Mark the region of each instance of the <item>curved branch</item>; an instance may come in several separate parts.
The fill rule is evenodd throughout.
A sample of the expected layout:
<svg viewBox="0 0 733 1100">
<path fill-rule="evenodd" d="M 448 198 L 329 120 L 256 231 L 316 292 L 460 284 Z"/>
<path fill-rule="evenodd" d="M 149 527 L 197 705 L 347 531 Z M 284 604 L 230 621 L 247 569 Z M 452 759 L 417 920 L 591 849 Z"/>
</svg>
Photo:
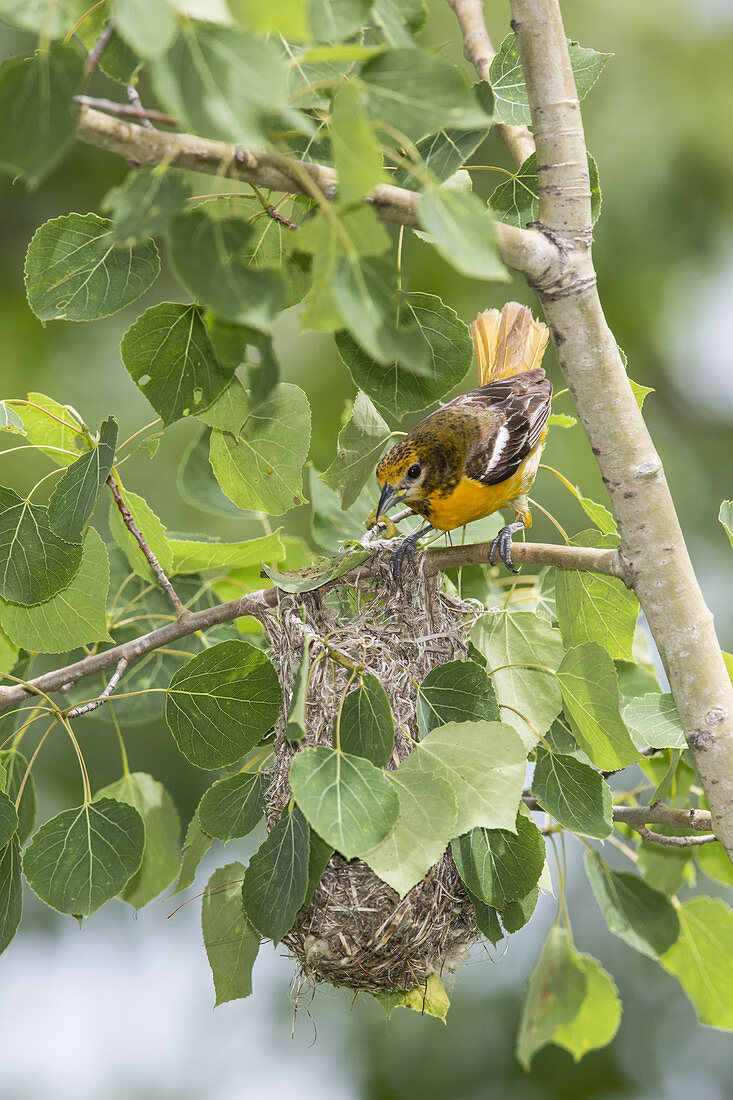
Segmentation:
<svg viewBox="0 0 733 1100">
<path fill-rule="evenodd" d="M 38 693 L 49 693 L 65 689 L 88 676 L 124 662 L 123 668 L 139 657 L 170 644 L 183 637 L 242 616 L 250 616 L 261 620 L 277 606 L 280 591 L 274 587 L 253 592 L 238 599 L 196 612 L 187 612 L 183 618 L 117 646 L 88 656 L 75 663 L 34 678 L 27 685 L 0 686 L 0 710 Z M 512 550 L 517 563 L 550 564 L 562 568 L 585 569 L 617 575 L 620 564 L 616 551 L 542 544 L 517 543 Z M 489 542 L 446 549 L 429 549 L 424 551 L 433 571 L 449 567 L 487 562 Z M 357 585 L 365 566 L 359 566 L 330 583 Z M 389 546 L 381 544 L 380 548 L 389 550 Z"/>
<path fill-rule="evenodd" d="M 330 202 L 338 198 L 338 178 L 334 169 L 328 166 L 294 160 L 272 153 L 256 154 L 238 146 L 193 135 L 165 132 L 136 125 L 120 118 L 114 118 L 80 102 L 78 106 L 76 133 L 79 140 L 123 157 L 140 165 L 157 165 L 163 163 L 177 167 L 241 180 L 269 190 L 306 196 L 311 192 L 302 180 L 305 173 Z M 556 268 L 558 260 L 557 249 L 543 234 L 534 229 L 522 229 L 497 222 L 496 227 L 499 252 L 503 262 L 533 280 L 548 279 Z M 385 183 L 374 189 L 366 199 L 381 220 L 414 228 L 420 228 L 417 212 L 418 193 Z"/>
<path fill-rule="evenodd" d="M 480 78 L 490 85 L 490 67 L 496 53 L 485 25 L 483 0 L 448 0 L 461 28 L 464 46 L 464 55 L 474 66 Z M 515 126 L 500 122 L 492 124 L 491 133 L 505 142 L 518 168 L 535 150 L 534 136 L 526 126 Z"/>
</svg>

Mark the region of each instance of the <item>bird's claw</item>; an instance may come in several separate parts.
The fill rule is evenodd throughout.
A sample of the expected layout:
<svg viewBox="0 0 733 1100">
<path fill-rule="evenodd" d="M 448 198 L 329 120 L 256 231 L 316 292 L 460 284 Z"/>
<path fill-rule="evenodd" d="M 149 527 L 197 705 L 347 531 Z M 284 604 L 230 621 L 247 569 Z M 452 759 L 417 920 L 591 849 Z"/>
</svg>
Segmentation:
<svg viewBox="0 0 733 1100">
<path fill-rule="evenodd" d="M 497 556 L 502 560 L 508 570 L 514 573 L 520 572 L 514 567 L 511 555 L 513 529 L 511 524 L 502 528 L 492 542 L 489 554 L 489 563 L 493 565 L 497 563 Z"/>
<path fill-rule="evenodd" d="M 402 575 L 404 559 L 406 557 L 414 577 L 417 573 L 415 562 L 415 543 L 407 537 L 397 549 L 393 551 L 390 565 L 393 579 L 398 589 L 402 589 Z"/>
</svg>

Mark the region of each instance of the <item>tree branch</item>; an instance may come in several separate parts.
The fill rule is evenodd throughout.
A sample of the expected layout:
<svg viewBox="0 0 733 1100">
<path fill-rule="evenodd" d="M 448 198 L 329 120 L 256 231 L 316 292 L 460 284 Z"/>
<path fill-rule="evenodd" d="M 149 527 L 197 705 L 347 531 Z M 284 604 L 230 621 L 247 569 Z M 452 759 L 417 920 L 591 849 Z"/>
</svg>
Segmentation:
<svg viewBox="0 0 733 1100">
<path fill-rule="evenodd" d="M 540 186 L 538 228 L 555 244 L 556 260 L 540 278 L 528 277 L 542 304 L 559 361 L 610 496 L 619 531 L 626 580 L 638 596 L 658 648 L 713 819 L 716 834 L 733 860 L 733 691 L 710 615 L 699 589 L 660 462 L 626 376 L 618 348 L 602 312 L 591 253 L 592 231 L 586 149 L 578 100 L 558 0 L 511 0 L 513 20 L 532 112 Z"/>
<path fill-rule="evenodd" d="M 74 719 L 93 711 L 103 705 L 110 697 L 116 688 L 123 674 L 129 663 L 128 659 L 124 657 L 120 657 L 115 671 L 105 688 L 96 699 L 82 705 L 71 708 L 66 714 L 67 719 Z"/>
<path fill-rule="evenodd" d="M 464 46 L 464 57 L 474 65 L 480 78 L 490 85 L 490 67 L 496 53 L 487 31 L 485 23 L 483 0 L 448 0 L 449 5 L 453 9 L 461 29 Z M 514 126 L 503 123 L 494 123 L 491 129 L 492 134 L 505 142 L 518 168 L 535 150 L 534 138 L 527 126 Z"/>
<path fill-rule="evenodd" d="M 102 113 L 81 103 L 77 115 L 77 137 L 82 141 L 121 156 L 140 165 L 168 164 L 172 166 L 245 181 L 269 190 L 300 195 L 310 195 L 310 189 L 302 182 L 305 173 L 329 202 L 338 198 L 338 180 L 335 170 L 327 166 L 294 160 L 271 153 L 255 154 L 241 147 L 188 134 L 180 134 L 148 129 Z M 543 234 L 534 229 L 523 229 L 497 222 L 496 226 L 499 254 L 506 265 L 522 272 L 529 279 L 540 280 L 550 278 L 557 265 L 556 249 Z M 365 201 L 374 208 L 380 220 L 420 229 L 417 213 L 418 193 L 386 184 L 374 189 Z"/>
<path fill-rule="evenodd" d="M 252 616 L 260 621 L 278 605 L 279 593 L 277 587 L 256 591 L 238 599 L 196 612 L 187 611 L 185 617 L 141 636 L 104 651 L 92 654 L 75 663 L 39 676 L 24 685 L 0 686 L 0 710 L 35 694 L 64 690 L 86 677 L 120 664 L 123 659 L 128 664 L 141 656 L 164 647 L 183 637 L 242 616 Z M 561 568 L 582 568 L 582 559 L 596 571 L 616 575 L 615 551 L 527 543 L 514 545 L 513 553 L 517 562 L 555 565 Z M 443 549 L 429 549 L 425 551 L 432 570 L 487 561 L 489 543 Z M 366 566 L 361 565 L 333 581 L 331 585 L 357 584 Z M 444 565 L 442 556 L 448 553 Z"/>
<path fill-rule="evenodd" d="M 137 526 L 120 493 L 119 485 L 113 472 L 107 480 L 123 522 L 137 542 L 161 587 L 173 606 L 177 617 L 180 621 L 184 621 L 190 614 L 181 601 L 156 556 L 148 544 L 143 534 Z"/>
<path fill-rule="evenodd" d="M 74 100 L 77 105 L 93 108 L 119 116 L 137 118 L 141 120 L 142 126 L 150 128 L 151 124 L 150 119 L 169 125 L 176 125 L 176 119 L 158 110 L 148 110 L 143 107 L 138 94 L 133 85 L 125 85 L 130 102 L 126 104 L 103 98 L 96 98 L 85 95 L 77 95 Z"/>
<path fill-rule="evenodd" d="M 702 832 L 712 827 L 712 818 L 710 812 L 693 808 L 688 810 L 676 808 L 657 802 L 647 806 L 614 806 L 612 814 L 614 822 L 624 824 L 639 834 L 644 839 L 668 846 L 687 847 L 709 843 L 719 839 L 710 832 L 700 836 L 668 836 L 648 829 L 648 824 L 659 824 L 674 828 L 684 828 Z M 527 791 L 523 795 L 523 802 L 528 809 L 536 811 L 544 809 L 537 798 Z"/>
</svg>

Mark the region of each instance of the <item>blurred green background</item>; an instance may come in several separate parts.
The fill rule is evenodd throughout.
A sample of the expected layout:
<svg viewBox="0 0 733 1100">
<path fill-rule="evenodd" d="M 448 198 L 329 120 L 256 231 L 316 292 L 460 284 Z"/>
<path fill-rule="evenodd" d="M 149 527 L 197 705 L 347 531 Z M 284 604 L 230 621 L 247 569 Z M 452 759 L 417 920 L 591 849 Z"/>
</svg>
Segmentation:
<svg viewBox="0 0 733 1100">
<path fill-rule="evenodd" d="M 2 959 L 5 1056 L 0 1061 L 0 1094 L 9 1100 L 45 1097 L 106 1098 L 260 1097 L 279 1093 L 373 1100 L 424 1098 L 674 1097 L 700 1091 L 713 1098 L 733 1095 L 733 1043 L 728 1035 L 701 1027 L 676 982 L 609 935 L 585 883 L 572 840 L 567 854 L 570 902 L 578 948 L 597 954 L 621 987 L 625 1014 L 615 1043 L 577 1065 L 554 1047 L 540 1053 L 529 1076 L 513 1060 L 514 1037 L 527 977 L 553 913 L 551 898 L 499 962 L 478 951 L 456 979 L 448 1026 L 399 1011 L 388 1025 L 379 1006 L 330 990 L 302 991 L 291 1043 L 290 963 L 266 946 L 255 970 L 255 997 L 209 1012 L 213 999 L 195 903 L 167 922 L 173 904 L 157 900 L 137 919 L 115 902 L 80 931 L 27 897 L 28 925 Z M 730 105 L 733 100 L 733 3 L 729 0 L 565 1 L 563 8 L 568 36 L 614 56 L 583 106 L 588 145 L 599 165 L 604 204 L 594 245 L 600 290 L 610 325 L 628 356 L 630 377 L 657 391 L 647 399 L 645 414 L 666 469 L 686 538 L 724 648 L 733 650 L 733 593 L 730 546 L 717 517 L 720 500 L 733 495 L 733 203 Z M 26 307 L 22 261 L 33 231 L 46 219 L 73 211 L 100 211 L 101 197 L 127 174 L 125 162 L 80 145 L 35 193 L 3 177 L 0 270 L 0 398 L 38 390 L 77 407 L 92 427 L 114 412 L 124 438 L 154 416 L 120 362 L 119 339 L 143 307 L 182 296 L 171 275 L 165 275 L 135 307 L 97 324 L 39 323 Z M 331 461 L 344 406 L 355 390 L 328 337 L 300 331 L 295 307 L 275 335 L 284 378 L 305 388 L 313 408 L 312 462 L 321 470 Z M 256 533 L 254 520 L 218 520 L 183 504 L 175 491 L 177 466 L 197 426 L 181 422 L 168 431 L 153 462 L 140 454 L 126 465 L 126 485 L 144 494 L 169 528 L 240 538 Z M 515 298 L 537 308 L 523 283 L 484 285 L 461 277 L 409 232 L 403 252 L 407 284 L 442 296 L 468 323 L 478 310 Z M 186 824 L 209 777 L 184 763 L 161 720 L 125 731 L 132 767 L 166 781 Z M 78 795 L 78 772 L 68 744 L 60 735 L 45 748 L 37 769 L 42 820 Z M 545 458 L 596 500 L 606 497 L 582 430 L 553 430 Z M 93 716 L 78 725 L 95 788 L 120 775 L 112 728 Z M 589 526 L 579 507 L 551 475 L 540 473 L 533 495 L 572 532 Z M 432 0 L 424 43 L 460 58 L 455 21 L 445 0 Z M 25 452 L 3 459 L 2 481 L 23 491 L 47 469 Z M 488 0 L 488 23 L 496 46 L 508 29 L 508 5 Z M 470 163 L 511 167 L 502 145 L 489 139 Z M 212 855 L 197 883 L 218 863 L 249 856 L 257 837 Z M 477 170 L 473 187 L 487 196 L 502 176 Z M 306 507 L 285 518 L 288 531 L 308 533 Z M 554 541 L 557 533 L 537 511 L 534 538 Z M 17 52 L 15 33 L 1 33 L 2 55 Z M 557 390 L 563 387 L 551 350 L 546 359 Z M 195 176 L 197 194 L 213 190 L 211 177 Z M 116 87 L 99 77 L 97 94 L 116 95 Z M 572 412 L 567 396 L 554 409 Z M 703 880 L 705 893 L 721 889 Z"/>
</svg>

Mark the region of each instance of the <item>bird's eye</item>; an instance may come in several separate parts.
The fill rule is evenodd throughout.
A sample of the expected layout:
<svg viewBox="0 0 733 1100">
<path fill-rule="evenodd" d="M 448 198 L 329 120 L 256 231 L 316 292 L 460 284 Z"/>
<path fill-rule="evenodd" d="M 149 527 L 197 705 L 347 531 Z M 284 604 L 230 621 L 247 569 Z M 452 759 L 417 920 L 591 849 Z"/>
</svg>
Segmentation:
<svg viewBox="0 0 733 1100">
<path fill-rule="evenodd" d="M 412 480 L 416 479 L 420 476 L 421 470 L 421 465 L 415 463 L 409 467 L 407 471 L 407 477 Z"/>
</svg>

